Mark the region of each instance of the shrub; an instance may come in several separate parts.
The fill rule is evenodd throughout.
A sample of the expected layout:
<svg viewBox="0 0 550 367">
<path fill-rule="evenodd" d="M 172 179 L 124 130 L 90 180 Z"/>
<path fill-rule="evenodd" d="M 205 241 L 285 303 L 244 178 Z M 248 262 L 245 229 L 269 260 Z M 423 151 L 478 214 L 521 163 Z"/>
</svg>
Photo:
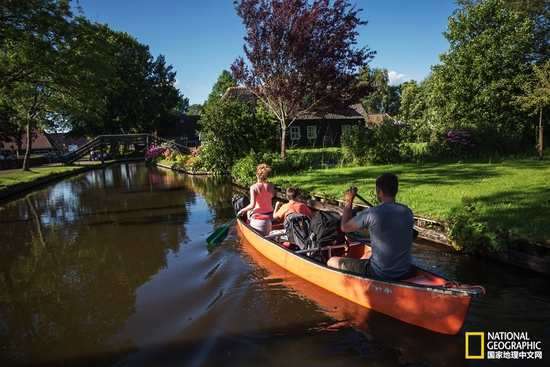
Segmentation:
<svg viewBox="0 0 550 367">
<path fill-rule="evenodd" d="M 410 160 L 412 157 L 412 151 L 407 143 L 411 134 L 407 126 L 397 124 L 390 120 L 385 120 L 377 124 L 369 124 L 368 128 L 358 125 L 354 126 L 349 134 L 345 134 L 342 138 L 342 148 L 344 156 L 347 162 L 359 165 L 370 164 L 376 165 L 398 163 Z"/>
<path fill-rule="evenodd" d="M 261 163 L 265 163 L 272 168 L 274 176 L 278 174 L 294 174 L 298 172 L 310 169 L 312 164 L 312 158 L 313 152 L 306 150 L 293 150 L 287 152 L 287 158 L 282 158 L 279 153 L 249 154 L 247 157 L 237 160 L 231 169 L 231 177 L 243 185 L 249 185 L 256 180 L 255 174 L 256 166 Z"/>
<path fill-rule="evenodd" d="M 244 186 L 248 186 L 252 184 L 257 180 L 255 174 L 258 161 L 255 155 L 251 154 L 246 157 L 238 160 L 236 162 L 231 169 L 231 174 L 232 178 Z"/>
<path fill-rule="evenodd" d="M 153 147 L 146 151 L 145 155 L 146 161 L 147 163 L 156 162 L 162 159 L 166 150 L 165 148 L 161 147 Z"/>
<path fill-rule="evenodd" d="M 468 131 L 446 131 L 441 136 L 441 144 L 440 142 L 442 157 L 445 158 L 460 158 L 458 159 L 466 158 L 471 156 L 476 146 L 472 141 L 471 137 Z"/>
<path fill-rule="evenodd" d="M 447 230 L 447 237 L 449 242 L 455 249 L 464 251 L 470 254 L 479 254 L 487 251 L 491 252 L 507 250 L 508 235 L 497 226 L 481 220 L 477 214 L 476 207 L 476 202 L 468 197 L 463 197 L 461 207 L 455 209 L 446 222 L 448 227 Z"/>
<path fill-rule="evenodd" d="M 363 125 L 356 125 L 352 127 L 350 132 L 342 135 L 341 139 L 342 151 L 345 161 L 357 165 L 362 165 L 366 163 L 369 149 L 367 143 L 372 135 L 372 131 L 367 130 Z"/>
</svg>

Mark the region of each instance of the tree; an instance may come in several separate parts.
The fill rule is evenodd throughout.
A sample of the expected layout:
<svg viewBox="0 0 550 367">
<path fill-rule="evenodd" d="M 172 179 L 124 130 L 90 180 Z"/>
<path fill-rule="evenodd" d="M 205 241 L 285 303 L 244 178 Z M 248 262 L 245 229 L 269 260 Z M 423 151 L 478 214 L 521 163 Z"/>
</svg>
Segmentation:
<svg viewBox="0 0 550 367">
<path fill-rule="evenodd" d="M 360 72 L 361 83 L 365 85 L 372 85 L 373 91 L 362 99 L 361 102 L 367 113 L 372 114 L 387 113 L 386 109 L 388 97 L 389 85 L 389 77 L 386 69 L 377 68 L 371 69 L 368 67 L 364 67 Z"/>
<path fill-rule="evenodd" d="M 246 156 L 252 152 L 258 153 L 273 150 L 276 133 L 275 121 L 272 115 L 268 114 L 262 104 L 251 101 L 241 101 L 235 97 L 206 104 L 204 108 L 199 123 L 203 126 L 202 131 L 204 137 L 200 152 L 201 157 L 205 159 L 205 165 L 208 170 L 215 172 L 224 172 L 231 168 L 235 161 Z"/>
<path fill-rule="evenodd" d="M 79 9 L 79 16 L 73 15 L 68 0 L 29 0 L 25 1 L 3 1 L 1 7 L 0 37 L 0 120 L 2 135 L 17 143 L 20 149 L 21 136 L 26 135 L 27 148 L 22 170 L 29 170 L 33 138 L 38 131 L 52 130 L 57 128 L 72 129 L 72 133 L 79 136 L 109 133 L 153 131 L 161 122 L 185 111 L 188 106 L 188 100 L 183 98 L 175 88 L 175 72 L 166 64 L 163 55 L 154 60 L 146 47 L 128 35 L 110 30 L 107 26 L 87 21 Z"/>
<path fill-rule="evenodd" d="M 389 85 L 388 88 L 388 92 L 385 105 L 384 106 L 384 112 L 388 114 L 393 117 L 397 115 L 400 107 L 402 90 L 401 85 Z"/>
<path fill-rule="evenodd" d="M 538 125 L 539 133 L 539 159 L 543 160 L 543 138 L 544 140 L 543 111 L 544 108 L 550 106 L 550 60 L 540 67 L 533 63 L 534 79 L 525 85 L 525 95 L 520 96 L 516 99 L 524 108 L 529 109 L 534 108 L 535 112 L 539 111 L 539 127 Z"/>
<path fill-rule="evenodd" d="M 429 102 L 430 115 L 441 130 L 463 130 L 476 131 L 476 136 L 493 152 L 509 153 L 518 149 L 529 134 L 525 113 L 513 103 L 515 96 L 523 94 L 522 89 L 529 74 L 529 66 L 533 59 L 534 51 L 532 21 L 515 11 L 506 9 L 503 0 L 489 0 L 476 5 L 466 7 L 449 20 L 448 30 L 444 34 L 450 44 L 450 50 L 439 57 L 443 64 L 432 67 L 433 72 L 427 97 Z"/>
<path fill-rule="evenodd" d="M 534 27 L 534 34 L 533 41 L 535 45 L 533 57 L 538 65 L 542 65 L 546 61 L 550 59 L 550 0 L 506 0 L 503 5 L 507 9 L 520 13 L 522 17 L 531 19 Z M 474 5 L 478 5 L 485 0 L 457 0 L 456 3 L 463 8 Z"/>
<path fill-rule="evenodd" d="M 249 88 L 276 116 L 279 122 L 281 134 L 280 148 L 282 157 L 286 157 L 286 137 L 289 126 L 301 115 L 316 113 L 321 114 L 341 109 L 357 102 L 369 92 L 370 85 L 359 85 L 358 72 L 376 54 L 365 47 L 356 50 L 357 27 L 368 24 L 357 17 L 358 11 L 345 0 L 338 0 L 331 6 L 329 0 L 237 0 L 235 4 L 237 13 L 243 20 L 246 30 L 244 50 L 248 63 L 241 56 L 231 65 L 231 70 L 237 81 Z"/>
<path fill-rule="evenodd" d="M 398 114 L 398 118 L 408 123 L 417 122 L 422 120 L 422 115 L 424 108 L 424 103 L 422 97 L 422 93 L 421 88 L 415 80 L 410 80 L 412 81 L 404 82 L 401 86 L 402 94 L 400 107 Z"/>
<path fill-rule="evenodd" d="M 30 154 L 35 133 L 52 125 L 52 111 L 57 111 L 65 93 L 76 84 L 66 75 L 72 56 L 69 45 L 73 43 L 75 32 L 75 21 L 67 1 L 41 0 L 11 1 L 2 3 L 2 20 L 0 24 L 0 44 L 2 48 L 0 55 L 0 101 L 3 111 L 11 111 L 5 118 L 8 125 L 17 126 L 15 133 L 20 134 L 25 130 L 27 147 L 22 170 L 30 170 Z"/>
<path fill-rule="evenodd" d="M 199 104 L 191 104 L 186 112 L 187 115 L 201 115 L 202 113 L 203 105 Z"/>
<path fill-rule="evenodd" d="M 186 111 L 188 107 L 188 99 L 183 97 L 175 87 L 176 75 L 171 65 L 167 65 L 163 55 L 159 55 L 156 59 L 150 54 L 148 46 L 141 44 L 133 37 L 125 33 L 104 28 L 104 37 L 109 41 L 105 50 L 112 72 L 103 79 L 103 88 L 98 92 L 97 99 L 103 103 L 102 107 L 94 110 L 85 107 L 78 119 L 72 119 L 72 135 L 83 136 L 81 135 L 93 136 L 104 134 L 137 133 L 146 132 L 153 133 L 164 122 Z"/>
<path fill-rule="evenodd" d="M 210 93 L 206 102 L 206 104 L 219 101 L 224 94 L 228 88 L 237 86 L 237 81 L 229 71 L 223 70 L 217 81 L 214 85 L 211 93 Z"/>
<path fill-rule="evenodd" d="M 422 85 L 420 85 L 414 80 L 412 80 L 401 84 L 401 97 L 399 109 L 397 115 L 396 115 L 398 119 L 407 123 L 413 127 L 414 134 L 417 141 L 425 141 L 429 140 L 432 131 L 430 126 L 427 121 L 424 120 L 424 112 L 426 107 Z"/>
</svg>

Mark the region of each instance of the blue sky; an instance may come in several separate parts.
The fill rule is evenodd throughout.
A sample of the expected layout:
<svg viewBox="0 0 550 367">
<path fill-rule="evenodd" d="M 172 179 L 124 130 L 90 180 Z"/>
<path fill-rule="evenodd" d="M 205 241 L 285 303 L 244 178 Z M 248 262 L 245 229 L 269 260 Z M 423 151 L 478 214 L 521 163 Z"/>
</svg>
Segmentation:
<svg viewBox="0 0 550 367">
<path fill-rule="evenodd" d="M 189 98 L 190 104 L 203 104 L 223 70 L 230 70 L 230 66 L 238 56 L 244 56 L 243 50 L 245 29 L 235 11 L 232 0 L 73 0 L 79 3 L 89 20 L 108 24 L 111 29 L 125 32 L 135 37 L 140 43 L 148 45 L 153 56 L 164 55 L 168 65 L 172 65 L 177 74 L 178 88 L 185 97 Z M 350 4 L 357 4 L 357 8 L 363 9 L 358 16 L 363 20 L 369 21 L 367 25 L 359 28 L 358 47 L 367 46 L 378 53 L 370 63 L 371 68 L 384 68 L 388 70 L 391 84 L 397 84 L 412 79 L 421 82 L 430 72 L 430 67 L 439 63 L 438 55 L 448 51 L 449 45 L 442 34 L 448 25 L 448 19 L 456 8 L 453 0 L 350 0 Z"/>
</svg>

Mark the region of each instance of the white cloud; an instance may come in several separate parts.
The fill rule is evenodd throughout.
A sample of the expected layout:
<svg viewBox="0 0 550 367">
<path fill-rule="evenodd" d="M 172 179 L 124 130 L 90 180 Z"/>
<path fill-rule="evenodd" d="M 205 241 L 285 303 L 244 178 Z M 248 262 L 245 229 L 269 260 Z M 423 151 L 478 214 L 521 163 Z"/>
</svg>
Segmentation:
<svg viewBox="0 0 550 367">
<path fill-rule="evenodd" d="M 388 74 L 389 81 L 389 85 L 398 85 L 410 80 L 412 79 L 405 74 L 398 74 L 398 73 L 394 71 L 390 71 Z"/>
</svg>

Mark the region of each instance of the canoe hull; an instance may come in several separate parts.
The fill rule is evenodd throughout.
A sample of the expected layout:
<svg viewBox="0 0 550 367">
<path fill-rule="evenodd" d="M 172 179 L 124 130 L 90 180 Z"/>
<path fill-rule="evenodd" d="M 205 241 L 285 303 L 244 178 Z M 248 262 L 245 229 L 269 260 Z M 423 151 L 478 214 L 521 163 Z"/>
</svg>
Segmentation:
<svg viewBox="0 0 550 367">
<path fill-rule="evenodd" d="M 441 286 L 411 284 L 399 281 L 382 281 L 328 267 L 303 255 L 299 255 L 260 235 L 252 228 L 239 219 L 238 228 L 243 237 L 261 254 L 278 265 L 306 280 L 342 297 L 358 304 L 408 323 L 441 333 L 454 335 L 462 328 L 473 294 L 460 288 Z M 438 278 L 439 284 L 458 284 L 446 279 Z"/>
</svg>

